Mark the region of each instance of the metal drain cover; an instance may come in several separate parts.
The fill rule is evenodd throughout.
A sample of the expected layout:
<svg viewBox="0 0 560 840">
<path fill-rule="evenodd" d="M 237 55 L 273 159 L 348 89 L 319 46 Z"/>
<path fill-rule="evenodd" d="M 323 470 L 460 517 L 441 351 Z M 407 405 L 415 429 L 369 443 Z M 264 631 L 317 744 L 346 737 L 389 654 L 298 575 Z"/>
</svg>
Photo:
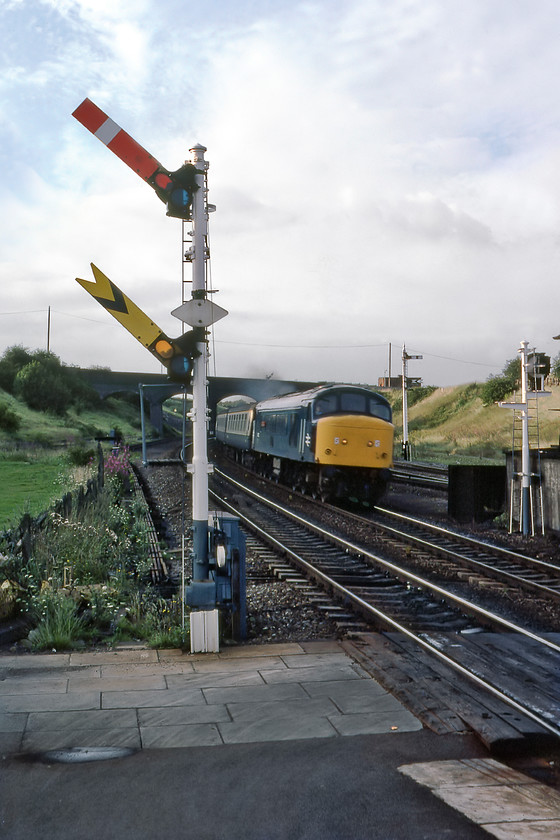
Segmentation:
<svg viewBox="0 0 560 840">
<path fill-rule="evenodd" d="M 43 753 L 43 759 L 50 762 L 67 763 L 81 763 L 85 762 L 109 760 L 127 757 L 135 752 L 133 748 L 115 747 L 73 747 L 71 748 L 52 750 Z"/>
</svg>

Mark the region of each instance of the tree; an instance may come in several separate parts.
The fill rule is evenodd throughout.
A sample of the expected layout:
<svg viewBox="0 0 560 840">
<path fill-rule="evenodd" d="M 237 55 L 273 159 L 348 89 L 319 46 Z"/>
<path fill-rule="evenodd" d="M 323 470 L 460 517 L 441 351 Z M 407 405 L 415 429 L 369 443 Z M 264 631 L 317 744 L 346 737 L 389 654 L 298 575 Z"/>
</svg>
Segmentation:
<svg viewBox="0 0 560 840">
<path fill-rule="evenodd" d="M 22 399 L 30 408 L 48 411 L 61 415 L 71 406 L 98 405 L 99 397 L 96 392 L 84 379 L 77 368 L 64 366 L 55 354 L 42 350 L 31 352 L 20 346 L 14 346 L 7 349 L 0 360 L 0 387 Z"/>
<path fill-rule="evenodd" d="M 60 360 L 54 354 L 38 353 L 36 358 L 20 370 L 16 376 L 14 386 L 14 393 L 23 400 L 32 409 L 52 412 L 59 415 L 64 415 L 71 401 L 71 391 L 65 378 Z"/>
<path fill-rule="evenodd" d="M 501 376 L 491 375 L 482 387 L 481 394 L 482 401 L 484 405 L 489 405 L 504 400 L 505 397 L 513 392 L 519 384 L 521 376 L 521 359 L 517 357 L 506 362 L 503 368 Z"/>
<path fill-rule="evenodd" d="M 15 379 L 20 370 L 32 361 L 33 357 L 31 353 L 22 346 L 18 345 L 7 348 L 0 360 L 0 387 L 9 393 L 13 393 Z"/>
</svg>

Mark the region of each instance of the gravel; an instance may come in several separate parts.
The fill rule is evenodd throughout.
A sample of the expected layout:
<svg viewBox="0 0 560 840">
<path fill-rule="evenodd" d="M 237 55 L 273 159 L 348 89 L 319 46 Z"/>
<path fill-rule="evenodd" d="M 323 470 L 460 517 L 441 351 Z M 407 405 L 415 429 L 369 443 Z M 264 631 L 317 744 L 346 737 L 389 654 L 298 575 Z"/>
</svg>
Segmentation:
<svg viewBox="0 0 560 840">
<path fill-rule="evenodd" d="M 246 556 L 246 569 L 247 643 L 307 641 L 337 637 L 337 626 L 326 617 L 292 584 L 275 578 L 266 562 L 259 556 L 258 552 L 248 548 Z M 145 467 L 137 466 L 147 495 L 156 513 L 155 517 L 160 531 L 176 559 L 169 564 L 170 576 L 175 583 L 179 583 L 181 576 L 179 553 L 184 522 L 187 522 L 186 542 L 187 554 L 190 547 L 190 534 L 188 530 L 191 513 L 190 477 L 185 481 L 181 465 L 159 466 L 149 464 Z M 164 457 L 163 453 L 159 455 L 150 454 L 150 458 Z M 191 570 L 187 561 L 186 575 L 190 574 Z"/>
<path fill-rule="evenodd" d="M 312 605 L 296 587 L 273 577 L 266 563 L 249 547 L 246 559 L 248 641 L 255 643 L 269 641 L 299 641 L 336 637 L 337 626 Z M 446 495 L 440 491 L 422 490 L 399 484 L 390 488 L 382 504 L 394 510 L 423 517 L 491 542 L 496 542 L 556 564 L 560 564 L 559 539 L 553 535 L 527 538 L 519 534 L 510 535 L 492 524 L 461 526 L 448 518 Z M 161 521 L 160 526 L 171 549 L 180 547 L 183 522 L 190 522 L 190 477 L 185 478 L 181 466 L 149 466 L 139 469 L 153 502 L 157 503 Z M 545 602 L 541 603 L 530 597 L 516 595 L 511 592 L 500 594 L 481 592 L 481 598 L 489 609 L 494 605 L 500 613 L 510 613 L 513 621 L 518 610 L 530 621 L 532 617 L 545 620 L 541 629 L 558 627 L 558 609 Z M 171 575 L 177 582 L 181 579 L 178 563 L 171 563 Z M 328 525 L 338 525 L 336 513 L 325 514 Z M 375 541 L 368 529 L 367 539 L 374 549 Z M 302 500 L 297 504 L 304 512 L 307 501 Z M 423 570 L 433 572 L 433 567 Z M 341 519 L 341 531 L 345 527 Z M 153 458 L 164 455 L 149 455 Z M 190 536 L 187 530 L 187 544 Z"/>
</svg>

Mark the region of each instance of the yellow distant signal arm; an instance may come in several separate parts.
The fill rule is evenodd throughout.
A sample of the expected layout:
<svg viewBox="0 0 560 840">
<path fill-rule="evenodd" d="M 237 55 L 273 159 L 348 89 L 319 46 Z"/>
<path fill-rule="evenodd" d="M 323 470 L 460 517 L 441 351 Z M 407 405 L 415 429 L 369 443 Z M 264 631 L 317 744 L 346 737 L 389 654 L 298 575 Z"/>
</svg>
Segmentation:
<svg viewBox="0 0 560 840">
<path fill-rule="evenodd" d="M 92 262 L 91 266 L 95 280 L 91 281 L 76 278 L 77 282 L 93 297 L 132 335 L 162 364 L 167 368 L 169 378 L 175 381 L 186 383 L 190 380 L 192 373 L 192 360 L 201 353 L 197 350 L 193 332 L 188 332 L 176 339 L 171 339 L 129 298 L 98 268 Z"/>
</svg>

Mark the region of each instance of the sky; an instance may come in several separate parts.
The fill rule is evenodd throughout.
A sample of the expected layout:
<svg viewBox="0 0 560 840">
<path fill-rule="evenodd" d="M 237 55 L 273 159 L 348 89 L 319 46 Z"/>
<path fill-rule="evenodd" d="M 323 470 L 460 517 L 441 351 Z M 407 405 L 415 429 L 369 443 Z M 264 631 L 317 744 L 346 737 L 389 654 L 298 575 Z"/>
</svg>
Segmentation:
<svg viewBox="0 0 560 840">
<path fill-rule="evenodd" d="M 87 96 L 170 170 L 179 168 L 197 142 L 207 147 L 209 200 L 218 209 L 210 216 L 210 276 L 216 302 L 230 313 L 212 329 L 210 374 L 371 383 L 401 371 L 402 349 L 424 358 L 408 362 L 408 374 L 438 387 L 488 379 L 516 356 L 521 340 L 554 357 L 560 349 L 552 337 L 560 333 L 560 5 L 554 0 L 211 0 L 194 6 L 180 0 L 1 0 L 0 17 L 0 354 L 13 345 L 45 350 L 50 306 L 50 349 L 66 364 L 151 372 L 162 370 L 155 359 L 74 281 L 91 278 L 92 261 L 167 333 L 177 335 L 182 325 L 169 314 L 182 302 L 182 224 L 168 217 L 154 191 L 71 116 Z"/>
</svg>

